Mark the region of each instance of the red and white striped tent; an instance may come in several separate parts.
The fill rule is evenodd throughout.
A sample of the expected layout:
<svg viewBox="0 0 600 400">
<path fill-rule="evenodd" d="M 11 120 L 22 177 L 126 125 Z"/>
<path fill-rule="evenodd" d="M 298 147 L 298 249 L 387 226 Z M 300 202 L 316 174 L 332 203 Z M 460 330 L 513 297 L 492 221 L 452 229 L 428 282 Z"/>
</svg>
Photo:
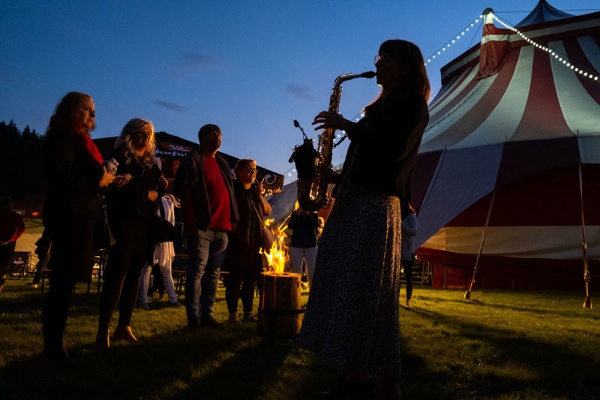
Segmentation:
<svg viewBox="0 0 600 400">
<path fill-rule="evenodd" d="M 588 264 L 590 272 L 600 272 L 600 79 L 600 12 L 577 16 L 567 14 L 552 7 L 542 0 L 531 14 L 512 29 L 496 27 L 492 11 L 485 15 L 482 41 L 442 68 L 442 88 L 430 105 L 430 121 L 423 137 L 414 178 L 413 203 L 418 213 L 418 257 L 434 264 L 434 287 L 468 287 L 477 264 L 476 288 L 557 289 L 580 289 L 584 287 L 584 260 Z"/>
</svg>

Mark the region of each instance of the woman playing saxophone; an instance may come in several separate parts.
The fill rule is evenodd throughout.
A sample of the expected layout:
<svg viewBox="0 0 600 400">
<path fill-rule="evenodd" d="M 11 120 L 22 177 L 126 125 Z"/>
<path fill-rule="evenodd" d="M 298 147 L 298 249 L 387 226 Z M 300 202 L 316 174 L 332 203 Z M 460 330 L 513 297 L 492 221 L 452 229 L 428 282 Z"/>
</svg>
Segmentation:
<svg viewBox="0 0 600 400">
<path fill-rule="evenodd" d="M 351 142 L 347 152 L 339 182 L 336 186 L 335 202 L 322 233 L 311 292 L 299 339 L 301 347 L 321 353 L 322 362 L 326 365 L 344 371 L 339 383 L 328 391 L 320 394 L 322 398 L 339 399 L 372 398 L 379 389 L 383 399 L 402 399 L 399 383 L 400 371 L 399 299 L 401 260 L 401 222 L 400 201 L 410 201 L 412 175 L 422 134 L 429 119 L 427 105 L 430 89 L 422 55 L 418 47 L 404 40 L 388 40 L 382 44 L 375 59 L 377 83 L 381 88 L 380 95 L 365 109 L 365 117 L 355 124 L 335 112 L 323 111 L 316 116 L 313 123 L 317 129 L 336 129 L 345 130 Z M 381 377 L 381 387 L 377 389 L 371 381 L 371 373 Z"/>
</svg>

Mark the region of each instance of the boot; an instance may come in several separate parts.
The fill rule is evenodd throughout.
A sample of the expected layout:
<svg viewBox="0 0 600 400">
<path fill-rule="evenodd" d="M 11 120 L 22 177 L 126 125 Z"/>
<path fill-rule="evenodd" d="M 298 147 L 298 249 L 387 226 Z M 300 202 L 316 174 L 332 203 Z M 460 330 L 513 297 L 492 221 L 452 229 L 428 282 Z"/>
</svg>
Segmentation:
<svg viewBox="0 0 600 400">
<path fill-rule="evenodd" d="M 107 329 L 99 329 L 97 334 L 96 341 L 96 348 L 100 350 L 105 350 L 110 348 L 109 330 Z"/>
<path fill-rule="evenodd" d="M 113 339 L 116 340 L 121 340 L 133 343 L 137 342 L 138 340 L 133 334 L 131 330 L 130 326 L 118 326 L 115 331 L 113 335 Z"/>
</svg>

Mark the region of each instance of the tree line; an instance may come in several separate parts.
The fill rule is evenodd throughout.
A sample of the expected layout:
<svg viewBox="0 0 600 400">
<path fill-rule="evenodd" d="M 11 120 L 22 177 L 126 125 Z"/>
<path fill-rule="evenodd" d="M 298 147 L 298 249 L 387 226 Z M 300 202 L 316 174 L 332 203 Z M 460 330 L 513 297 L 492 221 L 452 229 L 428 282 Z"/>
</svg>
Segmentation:
<svg viewBox="0 0 600 400">
<path fill-rule="evenodd" d="M 27 125 L 21 132 L 15 123 L 11 120 L 8 124 L 0 121 L 0 194 L 10 195 L 15 201 L 37 193 L 46 188 L 46 179 L 42 164 L 42 145 L 45 135 L 41 135 Z"/>
</svg>

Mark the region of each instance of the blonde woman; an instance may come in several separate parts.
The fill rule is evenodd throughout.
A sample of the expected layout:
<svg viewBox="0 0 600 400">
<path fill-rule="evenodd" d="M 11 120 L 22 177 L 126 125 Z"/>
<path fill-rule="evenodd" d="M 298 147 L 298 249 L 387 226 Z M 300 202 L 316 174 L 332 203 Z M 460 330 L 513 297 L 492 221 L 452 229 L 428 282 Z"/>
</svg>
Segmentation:
<svg viewBox="0 0 600 400">
<path fill-rule="evenodd" d="M 156 201 L 165 193 L 168 183 L 154 159 L 155 151 L 154 127 L 151 122 L 135 117 L 125 125 L 108 158 L 115 158 L 119 164 L 117 174 L 131 176 L 129 183 L 120 188 L 108 191 L 106 199 L 110 224 L 117 242 L 110 250 L 104 277 L 104 282 L 100 302 L 98 332 L 96 342 L 98 348 L 105 349 L 110 347 L 109 332 L 110 320 L 115 309 L 119 307 L 119 317 L 118 324 L 112 339 L 133 342 L 137 341 L 130 328 L 130 323 L 138 292 L 140 274 L 154 247 L 154 235 L 156 208 Z"/>
</svg>

